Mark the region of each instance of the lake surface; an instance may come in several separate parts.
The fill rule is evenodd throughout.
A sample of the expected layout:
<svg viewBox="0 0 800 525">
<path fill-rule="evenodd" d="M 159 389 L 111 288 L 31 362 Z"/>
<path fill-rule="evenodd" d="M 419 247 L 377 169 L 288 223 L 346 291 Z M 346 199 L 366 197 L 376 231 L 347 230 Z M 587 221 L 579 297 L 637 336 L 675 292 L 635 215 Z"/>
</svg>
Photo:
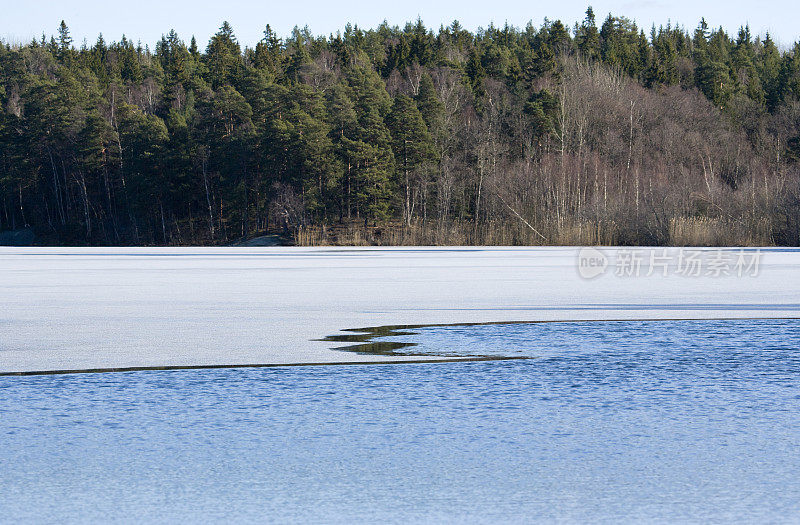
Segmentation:
<svg viewBox="0 0 800 525">
<path fill-rule="evenodd" d="M 797 522 L 800 518 L 800 320 L 737 320 L 517 324 L 431 327 L 388 340 L 419 343 L 405 351 L 429 354 L 528 356 L 529 360 L 434 364 L 381 364 L 287 368 L 169 371 L 0 378 L 0 522 L 116 521 L 385 522 L 554 522 Z"/>
<path fill-rule="evenodd" d="M 671 249 L 674 265 L 665 277 L 660 270 L 650 274 L 645 263 L 639 277 L 620 275 L 609 266 L 607 273 L 588 280 L 579 273 L 582 249 L 576 247 L 352 248 L 242 248 L 220 247 L 166 248 L 0 248 L 0 373 L 58 370 L 168 366 L 329 363 L 343 360 L 386 361 L 386 356 L 335 353 L 323 339 L 344 329 L 370 326 L 562 320 L 800 317 L 800 249 L 763 249 L 757 275 L 707 275 L 682 276 L 677 271 L 678 249 Z M 707 267 L 720 254 L 736 262 L 742 249 L 701 249 Z M 610 263 L 624 259 L 625 248 L 602 248 Z M 641 261 L 650 261 L 646 249 L 642 249 Z"/>
</svg>

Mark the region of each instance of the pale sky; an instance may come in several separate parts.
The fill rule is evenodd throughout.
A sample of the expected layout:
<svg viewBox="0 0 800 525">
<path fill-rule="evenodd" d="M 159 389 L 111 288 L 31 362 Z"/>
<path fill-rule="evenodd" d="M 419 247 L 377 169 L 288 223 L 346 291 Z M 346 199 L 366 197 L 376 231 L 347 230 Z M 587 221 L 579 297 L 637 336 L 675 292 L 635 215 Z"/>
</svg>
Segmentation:
<svg viewBox="0 0 800 525">
<path fill-rule="evenodd" d="M 13 42 L 25 42 L 44 33 L 54 34 L 60 21 L 66 20 L 77 46 L 85 39 L 92 44 L 101 32 L 107 41 L 119 40 L 124 32 L 132 40 L 152 45 L 173 27 L 186 42 L 195 34 L 202 49 L 224 20 L 230 21 L 242 45 L 252 46 L 260 40 L 267 22 L 283 37 L 295 26 L 308 25 L 314 34 L 329 34 L 341 29 L 348 21 L 365 28 L 373 28 L 386 19 L 391 25 L 401 25 L 420 16 L 427 26 L 436 28 L 457 18 L 466 29 L 473 30 L 493 22 L 501 27 L 505 22 L 523 28 L 529 20 L 538 26 L 544 18 L 560 19 L 569 26 L 582 19 L 587 5 L 592 4 L 600 24 L 609 12 L 633 18 L 647 33 L 652 24 L 665 24 L 670 20 L 693 30 L 704 15 L 712 28 L 721 26 L 734 35 L 740 25 L 749 23 L 753 34 L 763 35 L 768 31 L 782 47 L 789 47 L 800 38 L 800 2 L 789 0 L 765 2 L 737 0 L 700 1 L 696 0 L 603 0 L 562 0 L 555 2 L 512 0 L 404 0 L 383 4 L 374 0 L 342 1 L 334 0 L 278 1 L 228 0 L 208 2 L 197 0 L 140 0 L 129 2 L 90 0 L 44 0 L 34 1 L 0 0 L 0 38 Z"/>
</svg>

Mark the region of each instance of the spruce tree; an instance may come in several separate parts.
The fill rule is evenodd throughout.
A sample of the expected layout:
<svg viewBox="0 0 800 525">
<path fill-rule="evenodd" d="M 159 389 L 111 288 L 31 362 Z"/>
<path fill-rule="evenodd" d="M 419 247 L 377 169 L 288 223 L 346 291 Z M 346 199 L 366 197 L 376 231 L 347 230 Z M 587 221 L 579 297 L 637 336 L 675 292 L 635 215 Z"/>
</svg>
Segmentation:
<svg viewBox="0 0 800 525">
<path fill-rule="evenodd" d="M 792 52 L 784 55 L 781 68 L 780 83 L 782 87 L 782 95 L 784 99 L 796 101 L 800 101 L 800 42 L 794 44 Z"/>
<path fill-rule="evenodd" d="M 226 20 L 217 33 L 211 38 L 204 58 L 208 68 L 209 83 L 215 88 L 232 83 L 239 73 L 238 70 L 241 64 L 241 50 L 230 25 Z"/>
<path fill-rule="evenodd" d="M 771 110 L 776 108 L 782 100 L 782 95 L 780 81 L 780 52 L 768 32 L 761 47 L 761 51 L 758 57 L 758 71 L 763 88 L 765 92 L 765 97 L 767 105 Z"/>
<path fill-rule="evenodd" d="M 477 99 L 481 99 L 485 93 L 484 84 L 484 80 L 486 73 L 482 63 L 480 54 L 476 48 L 472 48 L 470 52 L 465 69 L 465 71 L 468 83 L 471 88 L 473 93 Z"/>
<path fill-rule="evenodd" d="M 590 5 L 586 11 L 584 20 L 576 32 L 575 39 L 576 46 L 583 56 L 590 60 L 596 60 L 600 58 L 600 36 L 596 24 L 595 13 Z"/>
<path fill-rule="evenodd" d="M 67 25 L 63 19 L 59 25 L 57 47 L 58 58 L 67 65 L 70 65 L 72 54 L 72 46 L 73 40 Z"/>
</svg>

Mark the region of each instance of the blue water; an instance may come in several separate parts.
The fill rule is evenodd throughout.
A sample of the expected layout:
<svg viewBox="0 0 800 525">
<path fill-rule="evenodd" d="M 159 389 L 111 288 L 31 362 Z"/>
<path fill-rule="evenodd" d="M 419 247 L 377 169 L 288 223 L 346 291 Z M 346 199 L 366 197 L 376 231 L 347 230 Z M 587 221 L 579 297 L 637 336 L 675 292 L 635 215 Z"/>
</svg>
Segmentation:
<svg viewBox="0 0 800 525">
<path fill-rule="evenodd" d="M 531 360 L 464 363 L 146 372 L 0 378 L 0 522 L 193 522 L 204 521 L 293 522 L 552 522 L 800 522 L 800 320 L 522 324 L 424 328 L 415 336 L 392 339 L 419 342 L 416 352 L 533 356 Z"/>
</svg>

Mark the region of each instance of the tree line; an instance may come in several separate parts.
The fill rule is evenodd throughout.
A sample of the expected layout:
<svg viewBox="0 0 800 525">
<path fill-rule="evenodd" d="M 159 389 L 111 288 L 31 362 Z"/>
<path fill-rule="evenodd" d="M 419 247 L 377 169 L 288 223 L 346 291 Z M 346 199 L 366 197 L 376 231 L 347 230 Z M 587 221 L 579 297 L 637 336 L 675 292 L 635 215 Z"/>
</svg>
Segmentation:
<svg viewBox="0 0 800 525">
<path fill-rule="evenodd" d="M 645 31 L 625 17 L 609 15 L 599 26 L 590 7 L 583 21 L 570 27 L 558 21 L 466 31 L 456 22 L 435 32 L 418 20 L 402 28 L 385 24 L 369 31 L 349 25 L 335 35 L 319 36 L 298 28 L 282 39 L 268 25 L 256 47 L 242 47 L 226 22 L 202 50 L 170 30 L 153 48 L 127 39 L 76 46 L 64 21 L 56 34 L 21 45 L 0 42 L 0 231 L 32 228 L 41 239 L 58 244 L 219 244 L 270 232 L 283 233 L 301 243 L 476 244 L 800 244 L 800 43 L 782 51 L 769 36 L 755 37 L 745 25 L 733 36 L 702 21 L 693 32 L 672 24 Z"/>
</svg>

